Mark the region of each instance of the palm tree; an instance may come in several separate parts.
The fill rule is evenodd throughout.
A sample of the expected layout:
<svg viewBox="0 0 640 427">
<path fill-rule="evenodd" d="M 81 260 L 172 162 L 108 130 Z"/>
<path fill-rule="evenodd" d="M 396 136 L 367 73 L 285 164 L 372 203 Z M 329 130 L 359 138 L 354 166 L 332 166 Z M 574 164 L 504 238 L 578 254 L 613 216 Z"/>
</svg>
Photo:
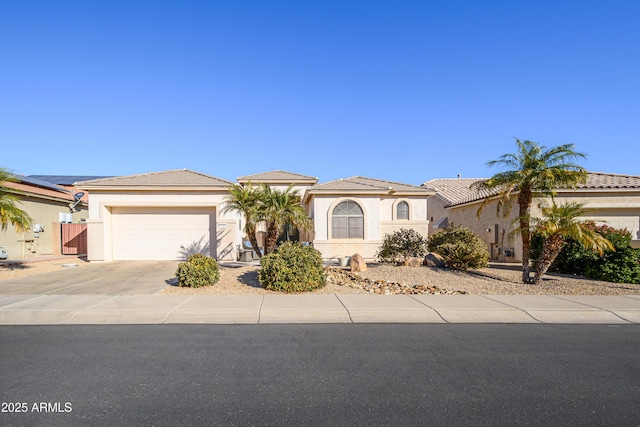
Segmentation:
<svg viewBox="0 0 640 427">
<path fill-rule="evenodd" d="M 29 229 L 32 221 L 28 213 L 18 207 L 19 200 L 16 195 L 17 191 L 9 188 L 4 183 L 17 181 L 13 174 L 2 168 L 0 168 L 0 227 L 4 232 L 9 224 L 14 226 L 19 233 Z"/>
<path fill-rule="evenodd" d="M 260 196 L 260 191 L 249 183 L 245 186 L 237 185 L 233 185 L 228 188 L 229 194 L 224 198 L 225 204 L 223 211 L 225 213 L 232 211 L 237 212 L 243 215 L 245 219 L 244 231 L 249 239 L 253 250 L 260 258 L 262 255 L 259 248 L 256 236 L 256 228 L 259 221 L 258 208 Z"/>
<path fill-rule="evenodd" d="M 573 188 L 578 184 L 586 181 L 587 171 L 582 167 L 572 163 L 573 160 L 586 158 L 585 154 L 574 151 L 574 144 L 566 144 L 548 149 L 535 142 L 526 140 L 522 141 L 516 139 L 518 151 L 514 154 L 505 154 L 498 159 L 487 163 L 488 167 L 503 166 L 509 169 L 496 174 L 489 179 L 477 182 L 474 186 L 477 190 L 498 190 L 497 215 L 502 211 L 505 217 L 509 215 L 513 200 L 512 196 L 517 194 L 517 203 L 519 207 L 519 214 L 517 220 L 519 224 L 518 230 L 522 238 L 522 253 L 523 283 L 530 283 L 530 268 L 529 264 L 530 250 L 530 210 L 533 199 L 547 196 L 554 197 L 556 188 Z M 477 211 L 478 217 L 483 207 L 492 198 L 487 198 Z"/>
<path fill-rule="evenodd" d="M 291 185 L 285 190 L 272 189 L 269 185 L 263 184 L 261 190 L 259 213 L 259 217 L 266 222 L 267 229 L 265 245 L 265 254 L 271 253 L 275 248 L 280 231 L 284 227 L 288 225 L 305 230 L 310 230 L 312 226 L 312 221 L 307 215 L 301 203 L 301 198 Z"/>
<path fill-rule="evenodd" d="M 541 252 L 534 266 L 535 273 L 531 283 L 538 285 L 542 278 L 567 242 L 567 239 L 572 239 L 600 254 L 602 256 L 605 250 L 615 250 L 612 243 L 587 225 L 587 221 L 580 221 L 576 218 L 584 215 L 585 211 L 582 204 L 572 202 L 561 205 L 554 204 L 550 207 L 542 208 L 543 217 L 534 219 L 535 232 L 540 234 L 544 240 Z"/>
</svg>

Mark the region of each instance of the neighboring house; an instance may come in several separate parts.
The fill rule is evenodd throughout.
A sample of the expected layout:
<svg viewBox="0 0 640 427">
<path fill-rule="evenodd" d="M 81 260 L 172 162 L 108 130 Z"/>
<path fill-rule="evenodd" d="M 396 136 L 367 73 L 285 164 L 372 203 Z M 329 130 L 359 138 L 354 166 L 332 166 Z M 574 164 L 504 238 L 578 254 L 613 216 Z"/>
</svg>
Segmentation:
<svg viewBox="0 0 640 427">
<path fill-rule="evenodd" d="M 471 229 L 483 238 L 487 245 L 493 260 L 510 261 L 522 261 L 520 236 L 511 234 L 519 210 L 515 199 L 509 217 L 505 218 L 501 214 L 496 216 L 496 201 L 490 199 L 478 217 L 478 209 L 483 201 L 498 193 L 479 192 L 470 188 L 473 183 L 487 178 L 455 178 L 453 179 L 435 179 L 425 182 L 423 186 L 434 189 L 437 193 L 428 199 L 428 210 L 430 217 L 429 233 L 431 234 L 449 225 L 462 225 Z M 583 203 L 588 212 L 584 219 L 606 224 L 616 228 L 627 228 L 632 234 L 634 246 L 640 246 L 640 176 L 635 176 L 590 172 L 585 184 L 581 184 L 575 189 L 557 189 L 556 202 L 561 203 L 572 201 Z M 538 205 L 542 203 L 549 205 L 550 199 L 534 200 L 531 212 L 532 216 L 539 216 L 541 212 Z"/>
<path fill-rule="evenodd" d="M 89 244 L 89 261 L 131 260 L 168 260 L 183 259 L 194 253 L 203 253 L 220 260 L 236 260 L 236 246 L 241 238 L 240 217 L 232 212 L 223 214 L 224 198 L 232 182 L 193 171 L 182 169 L 77 182 L 76 187 L 90 192 L 88 228 Z"/>
<path fill-rule="evenodd" d="M 320 251 L 325 259 L 348 256 L 359 253 L 366 259 L 374 259 L 385 235 L 401 228 L 412 228 L 426 237 L 428 233 L 427 196 L 435 193 L 428 188 L 356 176 L 312 186 L 306 192 L 304 202 L 313 221 L 315 233 L 313 240 L 314 247 Z"/>
<path fill-rule="evenodd" d="M 5 182 L 5 187 L 12 191 L 19 197 L 19 207 L 28 213 L 33 223 L 33 229 L 18 233 L 10 223 L 5 231 L 0 231 L 0 247 L 4 248 L 2 258 L 5 252 L 8 260 L 25 258 L 43 255 L 60 255 L 62 248 L 61 223 L 81 223 L 88 217 L 87 203 L 81 200 L 77 201 L 74 196 L 74 192 L 46 181 L 24 176 L 14 175 L 18 182 Z"/>
<path fill-rule="evenodd" d="M 74 194 L 79 193 L 77 189 L 74 185 L 75 182 L 98 179 L 109 178 L 113 176 L 98 176 L 76 175 L 29 175 L 30 178 L 36 179 L 42 181 L 48 182 L 64 188 L 74 193 Z M 85 191 L 81 198 L 82 202 L 88 203 L 88 192 Z"/>
</svg>

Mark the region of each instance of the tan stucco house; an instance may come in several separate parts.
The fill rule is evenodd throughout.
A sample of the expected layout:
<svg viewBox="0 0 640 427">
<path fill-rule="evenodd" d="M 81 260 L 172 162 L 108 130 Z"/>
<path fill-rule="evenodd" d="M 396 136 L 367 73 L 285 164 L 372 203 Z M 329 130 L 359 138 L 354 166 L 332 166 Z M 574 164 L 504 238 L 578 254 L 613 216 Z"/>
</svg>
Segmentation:
<svg viewBox="0 0 640 427">
<path fill-rule="evenodd" d="M 235 246 L 241 235 L 239 217 L 234 213 L 222 213 L 223 199 L 233 182 L 183 169 L 86 181 L 76 183 L 77 188 L 90 191 L 88 227 L 89 246 L 88 257 L 90 261 L 132 260 L 169 260 L 182 259 L 192 253 L 206 253 L 220 260 L 235 259 Z"/>
<path fill-rule="evenodd" d="M 36 178 L 19 175 L 15 175 L 16 182 L 5 182 L 4 186 L 18 197 L 19 201 L 18 207 L 25 211 L 31 217 L 33 224 L 32 229 L 19 233 L 11 224 L 4 230 L 0 230 L 0 260 L 14 260 L 45 255 L 60 255 L 61 248 L 60 223 L 79 223 L 88 217 L 87 203 L 83 200 L 75 200 L 73 187 L 67 188 Z"/>
<path fill-rule="evenodd" d="M 370 178 L 357 176 L 336 180 L 310 187 L 306 192 L 304 202 L 313 221 L 315 233 L 313 240 L 314 247 L 320 251 L 325 259 L 349 256 L 359 252 L 365 259 L 374 259 L 385 235 L 401 228 L 412 228 L 426 237 L 428 232 L 427 196 L 435 193 L 428 188 Z"/>
<path fill-rule="evenodd" d="M 427 196 L 434 193 L 428 188 L 370 178 L 354 177 L 333 181 L 318 185 L 317 178 L 280 170 L 239 177 L 235 183 L 189 170 L 167 171 L 78 182 L 75 186 L 90 192 L 88 225 L 89 243 L 89 259 L 93 261 L 125 260 L 180 259 L 193 252 L 207 253 L 219 260 L 236 260 L 244 237 L 242 217 L 233 212 L 224 213 L 224 198 L 230 185 L 266 184 L 282 190 L 292 184 L 301 197 L 306 210 L 314 222 L 314 232 L 308 235 L 300 235 L 299 239 L 313 244 L 322 254 L 323 258 L 330 259 L 359 253 L 369 259 L 373 259 L 384 235 L 400 228 L 413 228 L 426 236 L 428 231 Z"/>
<path fill-rule="evenodd" d="M 471 229 L 483 238 L 487 244 L 492 259 L 504 261 L 522 261 L 521 240 L 519 236 L 510 234 L 514 227 L 513 223 L 517 216 L 518 209 L 515 201 L 509 217 L 505 218 L 501 215 L 496 216 L 496 201 L 491 199 L 495 193 L 477 191 L 471 188 L 471 184 L 487 178 L 455 178 L 451 179 L 435 179 L 425 182 L 423 186 L 434 189 L 436 194 L 428 198 L 428 211 L 430 216 L 429 235 L 448 225 L 462 225 Z M 634 246 L 640 247 L 640 176 L 590 172 L 586 182 L 575 189 L 557 189 L 556 203 L 571 201 L 583 203 L 588 212 L 584 219 L 606 224 L 615 228 L 628 229 L 632 234 Z M 534 201 L 531 214 L 535 217 L 541 215 L 539 203 L 550 205 L 550 199 Z M 488 198 L 489 200 L 478 218 L 478 208 Z"/>
</svg>

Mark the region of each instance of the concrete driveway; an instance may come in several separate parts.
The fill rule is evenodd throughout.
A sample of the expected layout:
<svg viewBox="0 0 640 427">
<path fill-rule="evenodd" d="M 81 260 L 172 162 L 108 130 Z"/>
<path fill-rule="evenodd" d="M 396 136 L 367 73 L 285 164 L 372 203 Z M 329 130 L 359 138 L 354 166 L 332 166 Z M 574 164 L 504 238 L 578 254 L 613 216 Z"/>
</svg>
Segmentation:
<svg viewBox="0 0 640 427">
<path fill-rule="evenodd" d="M 39 274 L 21 278 L 0 281 L 0 295 L 36 295 L 40 294 L 57 295 L 151 295 L 172 283 L 179 261 L 114 261 L 102 263 L 92 263 L 78 267 L 68 267 L 63 270 Z"/>
</svg>

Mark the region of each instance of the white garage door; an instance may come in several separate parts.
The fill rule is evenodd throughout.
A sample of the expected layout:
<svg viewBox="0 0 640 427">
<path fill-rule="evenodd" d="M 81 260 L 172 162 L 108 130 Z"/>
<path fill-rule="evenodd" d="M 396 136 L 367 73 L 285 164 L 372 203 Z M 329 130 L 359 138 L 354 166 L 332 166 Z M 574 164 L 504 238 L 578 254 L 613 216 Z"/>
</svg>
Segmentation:
<svg viewBox="0 0 640 427">
<path fill-rule="evenodd" d="M 592 220 L 600 224 L 605 224 L 611 227 L 618 229 L 622 229 L 626 228 L 628 230 L 632 233 L 632 239 L 637 239 L 638 233 L 640 227 L 639 220 L 639 216 L 594 216 L 588 215 L 586 219 Z"/>
<path fill-rule="evenodd" d="M 214 227 L 214 212 L 212 208 L 151 208 L 113 207 L 112 212 L 112 244 L 114 260 L 172 260 L 185 259 L 188 254 L 199 252 L 209 255 L 214 252 L 210 249 L 212 231 Z"/>
</svg>

